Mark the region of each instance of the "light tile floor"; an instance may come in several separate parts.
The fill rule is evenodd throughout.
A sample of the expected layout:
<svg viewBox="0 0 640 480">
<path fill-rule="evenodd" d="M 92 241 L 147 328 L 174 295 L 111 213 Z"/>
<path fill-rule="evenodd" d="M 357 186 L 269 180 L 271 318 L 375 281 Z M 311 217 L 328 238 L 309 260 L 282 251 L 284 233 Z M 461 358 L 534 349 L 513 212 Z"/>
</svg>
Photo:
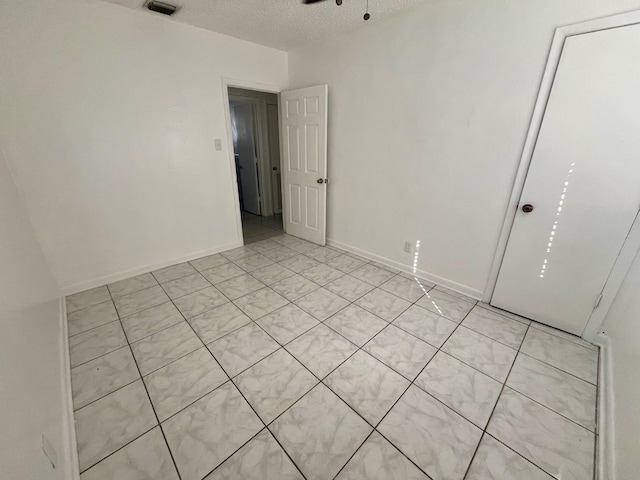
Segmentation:
<svg viewBox="0 0 640 480">
<path fill-rule="evenodd" d="M 595 450 L 598 349 L 580 339 L 483 304 L 457 293 L 331 247 L 321 247 L 281 233 L 241 247 L 76 294 L 67 298 L 71 369 L 81 479 L 374 479 L 488 480 L 493 479 L 593 479 Z"/>
<path fill-rule="evenodd" d="M 241 214 L 243 229 L 244 244 L 252 243 L 271 238 L 271 237 L 279 235 L 283 233 L 283 223 L 282 214 L 277 214 L 270 217 L 265 217 L 256 215 L 243 211 Z"/>
</svg>

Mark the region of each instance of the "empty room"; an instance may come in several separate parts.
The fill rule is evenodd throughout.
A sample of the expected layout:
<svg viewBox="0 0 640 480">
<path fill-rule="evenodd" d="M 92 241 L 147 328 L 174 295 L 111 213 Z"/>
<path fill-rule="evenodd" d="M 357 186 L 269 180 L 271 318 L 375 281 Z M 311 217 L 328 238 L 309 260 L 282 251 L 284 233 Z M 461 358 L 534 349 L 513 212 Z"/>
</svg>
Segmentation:
<svg viewBox="0 0 640 480">
<path fill-rule="evenodd" d="M 0 0 L 0 408 L 0 477 L 14 480 L 631 480 L 638 477 L 640 461 L 640 0 Z"/>
</svg>

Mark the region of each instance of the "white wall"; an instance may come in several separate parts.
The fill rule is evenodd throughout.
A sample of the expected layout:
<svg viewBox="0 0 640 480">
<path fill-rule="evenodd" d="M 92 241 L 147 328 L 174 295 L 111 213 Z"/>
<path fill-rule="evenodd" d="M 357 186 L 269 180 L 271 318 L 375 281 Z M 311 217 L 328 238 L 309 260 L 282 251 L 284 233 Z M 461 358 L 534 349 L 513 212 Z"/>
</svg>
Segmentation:
<svg viewBox="0 0 640 480">
<path fill-rule="evenodd" d="M 64 419 L 64 394 L 61 368 L 60 321 L 61 309 L 60 296 L 39 246 L 6 164 L 0 150 L 0 423 L 2 431 L 0 435 L 0 477 L 8 479 L 71 479 L 71 466 L 67 460 L 69 452 Z M 42 437 L 44 433 L 57 452 L 58 463 L 54 471 L 42 450 Z"/>
<path fill-rule="evenodd" d="M 31 0 L 27 2 L 2 2 L 0 21 L 0 140 L 25 198 L 27 210 L 57 283 L 65 292 L 76 291 L 174 260 L 235 245 L 240 241 L 236 224 L 235 173 L 231 172 L 221 77 L 286 87 L 288 80 L 286 53 L 97 0 Z M 223 151 L 214 151 L 214 138 L 222 139 Z"/>
<path fill-rule="evenodd" d="M 291 88 L 329 83 L 329 145 L 328 238 L 409 266 L 414 258 L 402 251 L 405 240 L 422 241 L 418 268 L 459 290 L 479 297 L 484 290 L 551 40 L 555 27 L 640 7 L 640 0 L 565 0 L 524 0 L 513 2 L 502 0 L 435 0 L 339 37 L 295 51 L 288 56 Z"/>
<path fill-rule="evenodd" d="M 616 478 L 620 480 L 637 478 L 640 465 L 638 450 L 640 443 L 640 325 L 640 253 L 638 253 L 621 287 L 607 316 L 603 329 L 605 334 L 610 337 L 613 376 L 614 410 L 616 465 Z"/>
</svg>

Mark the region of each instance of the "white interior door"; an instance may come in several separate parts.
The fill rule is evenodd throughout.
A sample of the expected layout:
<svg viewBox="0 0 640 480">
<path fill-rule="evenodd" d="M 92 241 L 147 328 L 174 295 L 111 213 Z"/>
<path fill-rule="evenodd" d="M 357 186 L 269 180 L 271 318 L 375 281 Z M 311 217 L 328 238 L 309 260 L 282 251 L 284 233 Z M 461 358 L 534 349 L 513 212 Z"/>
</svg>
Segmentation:
<svg viewBox="0 0 640 480">
<path fill-rule="evenodd" d="M 278 105 L 267 104 L 267 114 L 269 145 L 269 151 L 271 174 L 271 186 L 273 206 L 273 211 L 277 214 L 282 212 L 282 198 L 281 183 L 280 160 L 279 128 L 278 113 Z"/>
<path fill-rule="evenodd" d="M 255 138 L 255 116 L 253 104 L 247 103 L 233 106 L 234 112 L 237 135 L 237 148 L 238 160 L 240 171 L 241 191 L 244 210 L 257 215 L 261 215 L 260 204 L 260 197 L 258 183 L 258 171 L 257 154 Z"/>
<path fill-rule="evenodd" d="M 282 92 L 280 104 L 281 113 L 282 157 L 282 186 L 284 201 L 284 229 L 288 233 L 324 246 L 326 239 L 327 139 L 327 111 L 328 89 L 327 84 L 300 89 Z"/>
<path fill-rule="evenodd" d="M 566 39 L 517 212 L 491 303 L 496 306 L 575 334 L 581 335 L 598 301 L 609 274 L 638 212 L 640 204 L 640 26 L 634 25 L 573 36 Z M 534 207 L 530 213 L 524 213 L 523 206 L 528 204 Z"/>
</svg>

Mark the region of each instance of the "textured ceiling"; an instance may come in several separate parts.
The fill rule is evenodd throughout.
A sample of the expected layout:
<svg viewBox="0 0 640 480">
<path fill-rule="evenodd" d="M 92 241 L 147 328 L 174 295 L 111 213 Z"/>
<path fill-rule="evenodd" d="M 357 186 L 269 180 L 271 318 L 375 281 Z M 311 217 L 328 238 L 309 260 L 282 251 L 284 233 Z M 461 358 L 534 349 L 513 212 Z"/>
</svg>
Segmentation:
<svg viewBox="0 0 640 480">
<path fill-rule="evenodd" d="M 163 17 L 170 21 L 182 22 L 278 49 L 289 51 L 308 43 L 335 35 L 358 27 L 365 23 L 363 16 L 366 8 L 367 0 L 344 0 L 342 6 L 337 6 L 334 0 L 327 0 L 318 4 L 303 5 L 300 0 L 161 0 L 180 7 L 179 11 L 170 17 L 148 11 L 145 6 L 146 0 L 104 0 L 117 4 Z M 367 22 L 373 22 L 383 17 L 419 4 L 425 0 L 369 0 L 369 11 L 372 18 Z"/>
</svg>

